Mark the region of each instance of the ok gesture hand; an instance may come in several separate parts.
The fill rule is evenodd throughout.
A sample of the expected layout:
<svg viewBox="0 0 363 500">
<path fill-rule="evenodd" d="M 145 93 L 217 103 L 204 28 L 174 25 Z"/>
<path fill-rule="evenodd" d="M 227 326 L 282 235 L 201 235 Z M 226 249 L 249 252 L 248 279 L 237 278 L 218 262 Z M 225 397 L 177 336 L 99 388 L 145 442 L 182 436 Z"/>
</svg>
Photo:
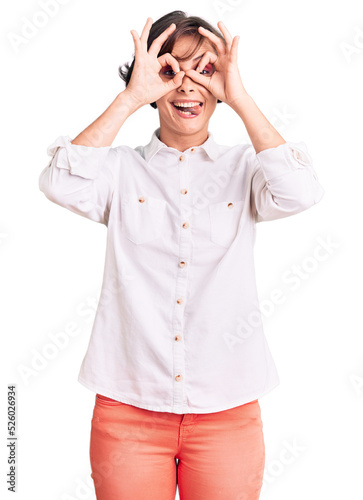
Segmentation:
<svg viewBox="0 0 363 500">
<path fill-rule="evenodd" d="M 169 52 L 157 58 L 157 56 L 162 45 L 176 27 L 174 23 L 155 39 L 147 52 L 147 41 L 152 23 L 152 19 L 149 17 L 144 27 L 140 38 L 135 30 L 131 30 L 135 47 L 135 61 L 130 81 L 125 90 L 126 93 L 137 107 L 154 102 L 167 93 L 181 85 L 183 77 L 185 73 L 180 70 L 178 62 Z M 161 69 L 166 65 L 170 66 L 176 74 L 172 80 L 164 81 L 159 74 Z"/>
<path fill-rule="evenodd" d="M 208 30 L 202 27 L 198 28 L 199 33 L 206 37 L 217 49 L 217 54 L 208 50 L 200 61 L 196 70 L 189 69 L 184 73 L 197 83 L 202 85 L 208 89 L 215 97 L 231 106 L 247 93 L 243 85 L 239 72 L 237 61 L 237 49 L 239 40 L 239 36 L 232 38 L 229 32 L 220 20 L 217 24 L 224 37 L 226 43 L 226 47 L 221 39 Z M 215 70 L 210 78 L 199 73 L 209 62 L 214 65 Z"/>
</svg>

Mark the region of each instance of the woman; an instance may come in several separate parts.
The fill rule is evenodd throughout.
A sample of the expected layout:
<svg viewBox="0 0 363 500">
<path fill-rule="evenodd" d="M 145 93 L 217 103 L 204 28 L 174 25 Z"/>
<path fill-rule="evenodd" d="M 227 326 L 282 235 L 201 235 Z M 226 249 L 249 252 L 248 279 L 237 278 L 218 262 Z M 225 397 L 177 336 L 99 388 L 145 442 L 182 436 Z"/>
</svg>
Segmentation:
<svg viewBox="0 0 363 500">
<path fill-rule="evenodd" d="M 319 202 L 324 192 L 317 179 L 305 143 L 286 142 L 264 116 L 243 86 L 237 64 L 238 37 L 233 38 L 222 22 L 218 22 L 220 32 L 204 20 L 175 10 L 153 23 L 149 17 L 140 36 L 132 29 L 135 51 L 134 62 L 119 73 L 127 84 L 105 112 L 73 140 L 62 135 L 47 149 L 52 159 L 40 175 L 40 188 L 50 200 L 78 214 L 107 226 L 107 248 L 102 290 L 88 348 L 77 380 L 96 393 L 91 429 L 90 458 L 97 500 L 174 499 L 177 483 L 181 500 L 256 500 L 260 497 L 265 459 L 263 431 L 258 399 L 278 385 L 279 378 L 263 332 L 255 282 L 253 255 L 256 222 L 272 220 L 296 214 Z M 148 103 L 159 112 L 160 125 L 146 147 L 111 146 L 126 118 Z M 230 147 L 217 145 L 207 126 L 218 102 L 226 103 L 241 117 L 252 143 Z"/>
</svg>

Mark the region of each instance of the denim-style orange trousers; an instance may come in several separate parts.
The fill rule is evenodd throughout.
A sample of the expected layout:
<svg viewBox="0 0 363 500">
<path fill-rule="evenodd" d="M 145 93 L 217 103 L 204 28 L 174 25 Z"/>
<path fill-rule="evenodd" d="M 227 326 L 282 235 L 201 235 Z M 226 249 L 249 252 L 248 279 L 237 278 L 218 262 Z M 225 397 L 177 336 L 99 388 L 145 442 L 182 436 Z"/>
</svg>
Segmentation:
<svg viewBox="0 0 363 500">
<path fill-rule="evenodd" d="M 258 500 L 262 486 L 265 458 L 265 448 L 260 406 L 257 400 L 226 410 L 207 414 L 180 414 L 152 411 L 116 401 L 97 393 L 91 425 L 90 448 L 91 476 L 93 480 L 97 500 L 175 500 L 177 486 L 180 500 Z"/>
</svg>

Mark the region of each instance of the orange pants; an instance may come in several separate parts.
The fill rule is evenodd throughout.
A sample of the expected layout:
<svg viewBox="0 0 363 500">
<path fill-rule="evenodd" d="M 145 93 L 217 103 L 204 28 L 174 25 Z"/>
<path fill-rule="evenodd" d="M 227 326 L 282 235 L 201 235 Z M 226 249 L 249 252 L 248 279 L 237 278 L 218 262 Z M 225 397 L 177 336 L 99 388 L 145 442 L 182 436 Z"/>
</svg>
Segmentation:
<svg viewBox="0 0 363 500">
<path fill-rule="evenodd" d="M 178 484 L 180 500 L 259 500 L 265 462 L 265 449 L 260 407 L 258 400 L 223 411 L 204 414 L 179 414 L 146 410 L 96 394 L 91 428 L 90 455 L 92 474 L 97 500 L 175 500 L 176 488 Z"/>
</svg>

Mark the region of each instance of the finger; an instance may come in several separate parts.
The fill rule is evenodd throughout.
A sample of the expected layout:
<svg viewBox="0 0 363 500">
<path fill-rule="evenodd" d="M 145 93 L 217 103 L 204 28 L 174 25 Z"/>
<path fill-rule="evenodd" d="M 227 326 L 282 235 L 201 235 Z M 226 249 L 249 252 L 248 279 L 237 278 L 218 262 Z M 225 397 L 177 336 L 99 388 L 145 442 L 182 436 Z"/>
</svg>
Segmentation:
<svg viewBox="0 0 363 500">
<path fill-rule="evenodd" d="M 232 37 L 222 21 L 219 21 L 217 24 L 224 37 L 226 41 L 227 49 L 230 50 L 232 42 Z"/>
<path fill-rule="evenodd" d="M 179 71 L 174 77 L 174 78 L 165 84 L 168 91 L 172 90 L 177 87 L 181 86 L 183 79 L 184 75 L 185 75 L 184 71 Z"/>
<path fill-rule="evenodd" d="M 218 57 L 218 55 L 209 51 L 207 51 L 203 56 L 198 65 L 196 69 L 196 72 L 201 72 L 209 62 L 212 64 L 213 64 L 217 61 Z"/>
<path fill-rule="evenodd" d="M 225 54 L 226 48 L 222 40 L 213 33 L 206 29 L 200 26 L 198 30 L 201 34 L 207 38 L 217 47 L 217 51 L 222 55 Z"/>
<path fill-rule="evenodd" d="M 161 66 L 162 67 L 169 65 L 173 70 L 177 74 L 180 70 L 179 64 L 177 60 L 169 53 L 165 53 L 157 59 Z"/>
<path fill-rule="evenodd" d="M 138 51 L 139 53 L 139 51 L 141 47 L 141 43 L 138 34 L 135 30 L 130 30 L 130 32 L 133 38 L 135 49 L 135 56 Z"/>
<path fill-rule="evenodd" d="M 187 70 L 184 74 L 193 80 L 197 83 L 202 85 L 208 89 L 209 89 L 211 79 L 203 75 L 202 75 L 196 71 L 191 69 Z"/>
<path fill-rule="evenodd" d="M 152 55 L 156 55 L 159 53 L 160 49 L 163 44 L 174 30 L 176 29 L 176 27 L 175 23 L 172 23 L 166 30 L 153 41 L 150 47 L 148 52 Z"/>
<path fill-rule="evenodd" d="M 230 53 L 233 61 L 237 61 L 238 45 L 240 38 L 239 36 L 235 36 L 232 43 Z"/>
<path fill-rule="evenodd" d="M 141 43 L 145 46 L 147 46 L 147 41 L 152 23 L 152 18 L 148 16 L 147 20 L 140 37 Z"/>
</svg>

